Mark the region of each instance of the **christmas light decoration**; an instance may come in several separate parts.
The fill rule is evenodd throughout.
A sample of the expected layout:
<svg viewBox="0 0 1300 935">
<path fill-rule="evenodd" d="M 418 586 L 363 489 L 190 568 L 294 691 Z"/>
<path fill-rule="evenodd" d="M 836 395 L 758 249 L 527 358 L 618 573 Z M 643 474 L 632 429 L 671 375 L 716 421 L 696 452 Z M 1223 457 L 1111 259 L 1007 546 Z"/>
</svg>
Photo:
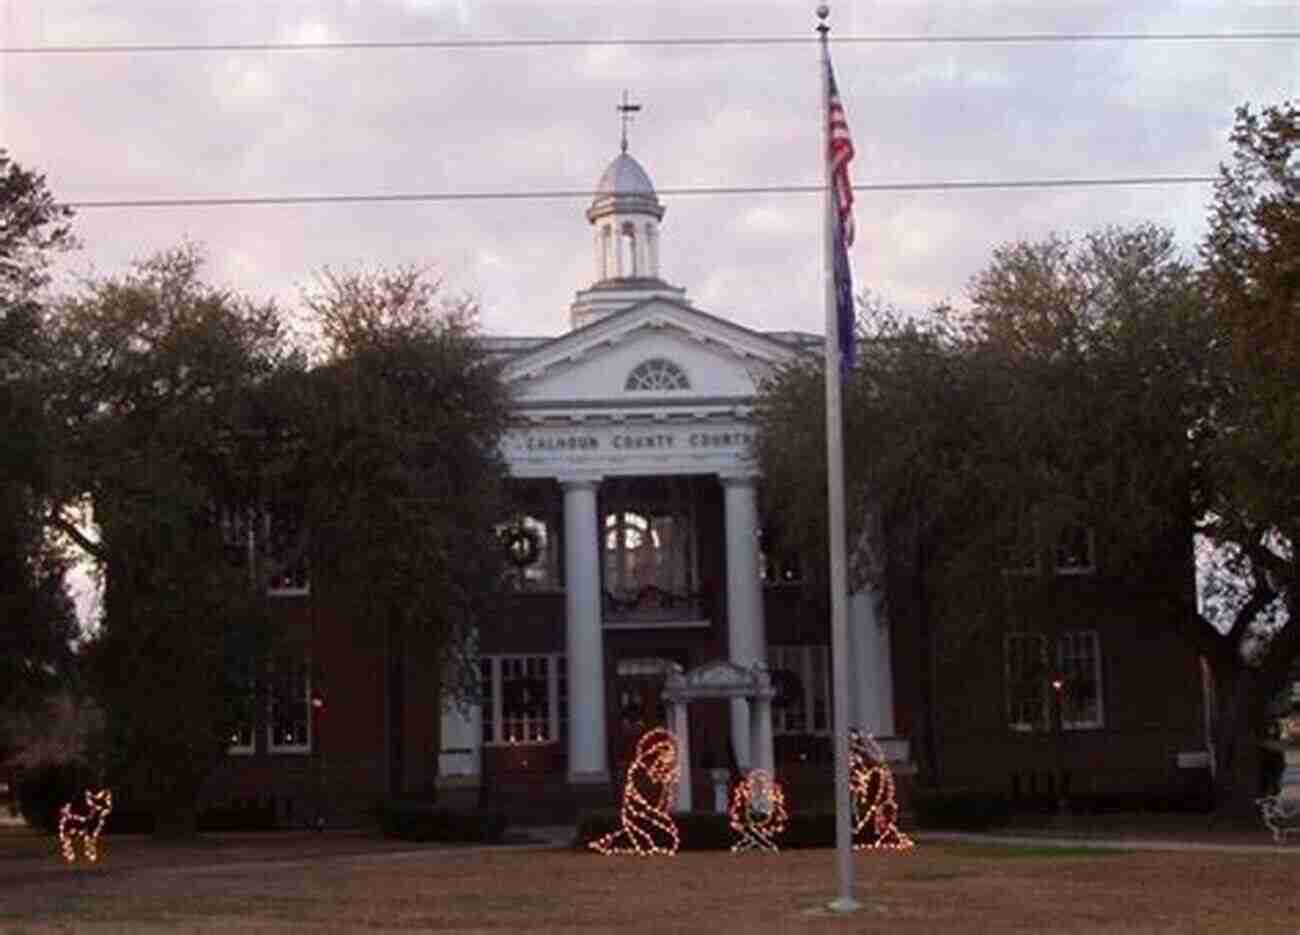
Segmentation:
<svg viewBox="0 0 1300 935">
<path fill-rule="evenodd" d="M 1300 833 L 1300 802 L 1283 799 L 1281 795 L 1275 795 L 1255 799 L 1260 809 L 1263 822 L 1272 835 L 1275 843 L 1285 843 L 1287 835 L 1291 833 Z"/>
<path fill-rule="evenodd" d="M 756 769 L 749 772 L 733 789 L 729 814 L 731 828 L 740 835 L 730 849 L 734 853 L 751 850 L 773 853 L 778 853 L 776 839 L 785 829 L 788 823 L 788 814 L 783 790 L 778 782 L 765 771 Z"/>
<path fill-rule="evenodd" d="M 81 842 L 86 861 L 93 863 L 99 859 L 98 841 L 112 807 L 112 795 L 109 789 L 93 791 L 86 789 L 85 798 L 89 812 L 85 814 L 75 812 L 71 801 L 61 808 L 58 830 L 62 855 L 67 862 L 74 863 L 77 857 L 77 841 Z"/>
<path fill-rule="evenodd" d="M 870 734 L 864 735 L 856 730 L 851 730 L 849 740 L 849 776 L 853 826 L 854 849 L 906 850 L 914 846 L 914 842 L 897 828 L 898 807 L 895 796 L 895 783 L 885 754 Z"/>
<path fill-rule="evenodd" d="M 587 843 L 590 848 L 604 855 L 626 854 L 640 856 L 674 856 L 679 846 L 678 831 L 669 811 L 674 802 L 679 776 L 677 744 L 675 737 L 664 728 L 654 728 L 643 734 L 637 741 L 635 757 L 628 769 L 624 790 L 619 829 Z"/>
</svg>

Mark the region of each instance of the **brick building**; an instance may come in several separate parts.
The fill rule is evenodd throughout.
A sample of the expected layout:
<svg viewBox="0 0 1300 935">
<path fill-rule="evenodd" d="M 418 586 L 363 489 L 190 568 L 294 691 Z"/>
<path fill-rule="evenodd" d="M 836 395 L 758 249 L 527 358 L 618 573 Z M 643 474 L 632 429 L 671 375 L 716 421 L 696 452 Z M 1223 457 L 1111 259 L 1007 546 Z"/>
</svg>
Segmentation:
<svg viewBox="0 0 1300 935">
<path fill-rule="evenodd" d="M 444 706 L 415 666 L 394 666 L 391 647 L 363 645 L 303 575 L 277 582 L 272 592 L 290 635 L 268 666 L 272 690 L 266 710 L 238 734 L 205 795 L 217 804 L 273 801 L 284 821 L 315 811 L 355 816 L 391 795 L 415 795 L 437 786 L 444 797 L 492 801 L 518 814 L 567 819 L 584 803 L 611 802 L 631 743 L 643 728 L 665 722 L 689 738 L 689 803 L 710 807 L 713 770 L 766 765 L 807 797 L 829 801 L 831 704 L 829 623 L 801 597 L 797 565 L 763 554 L 751 410 L 758 385 L 782 363 L 820 348 L 817 335 L 756 332 L 701 311 L 660 275 L 660 223 L 666 213 L 644 169 L 625 151 L 609 163 L 586 215 L 594 234 L 595 279 L 570 306 L 570 330 L 553 338 L 486 338 L 517 403 L 502 449 L 525 511 L 504 528 L 512 558 L 510 611 L 480 627 L 482 700 L 466 707 Z M 924 736 L 945 780 L 1027 795 L 1055 789 L 1065 775 L 1072 790 L 1132 787 L 1173 789 L 1204 764 L 1204 734 L 1198 662 L 1166 629 L 1133 625 L 1152 611 L 1136 603 L 1094 602 L 1098 558 L 1089 541 L 1045 574 L 1058 576 L 1072 609 L 1047 636 L 1038 628 L 984 634 L 955 659 L 934 657 L 912 620 L 880 620 L 868 594 L 851 600 L 851 722 L 879 737 L 902 775 L 913 771 L 916 734 Z M 1090 685 L 1058 719 L 1049 681 L 1055 670 Z M 673 677 L 690 686 L 694 700 L 684 706 L 665 701 L 664 688 Z M 1150 678 L 1150 657 L 1161 657 L 1160 678 Z"/>
</svg>

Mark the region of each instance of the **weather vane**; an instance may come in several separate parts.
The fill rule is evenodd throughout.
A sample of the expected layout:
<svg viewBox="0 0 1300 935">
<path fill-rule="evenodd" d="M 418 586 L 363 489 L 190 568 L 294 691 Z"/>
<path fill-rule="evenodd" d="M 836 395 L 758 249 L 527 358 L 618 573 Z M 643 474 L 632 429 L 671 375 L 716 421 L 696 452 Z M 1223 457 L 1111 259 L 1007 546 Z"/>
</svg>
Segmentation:
<svg viewBox="0 0 1300 935">
<path fill-rule="evenodd" d="M 620 113 L 622 123 L 621 152 L 626 153 L 628 149 L 628 140 L 627 133 L 629 124 L 633 115 L 641 110 L 641 105 L 629 103 L 629 97 L 627 89 L 623 90 L 622 103 L 616 107 Z"/>
</svg>

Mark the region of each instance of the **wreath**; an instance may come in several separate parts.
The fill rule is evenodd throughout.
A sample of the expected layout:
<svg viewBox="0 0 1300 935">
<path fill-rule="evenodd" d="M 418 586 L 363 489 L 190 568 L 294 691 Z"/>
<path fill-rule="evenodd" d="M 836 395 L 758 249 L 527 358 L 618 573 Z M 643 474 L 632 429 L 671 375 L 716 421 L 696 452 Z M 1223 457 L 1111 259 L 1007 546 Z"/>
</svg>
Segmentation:
<svg viewBox="0 0 1300 935">
<path fill-rule="evenodd" d="M 501 538 L 507 559 L 516 568 L 526 568 L 536 563 L 540 557 L 541 547 L 541 538 L 536 530 L 522 523 L 515 523 L 502 532 Z"/>
</svg>

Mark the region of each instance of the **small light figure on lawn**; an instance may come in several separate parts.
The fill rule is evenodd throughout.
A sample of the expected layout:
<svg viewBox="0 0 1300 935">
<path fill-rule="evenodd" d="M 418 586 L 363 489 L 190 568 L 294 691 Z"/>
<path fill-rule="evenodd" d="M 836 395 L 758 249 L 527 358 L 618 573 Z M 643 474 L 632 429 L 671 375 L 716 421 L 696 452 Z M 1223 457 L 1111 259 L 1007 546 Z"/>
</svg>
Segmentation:
<svg viewBox="0 0 1300 935">
<path fill-rule="evenodd" d="M 58 831 L 63 859 L 70 863 L 75 862 L 77 857 L 77 841 L 81 842 L 85 859 L 92 864 L 98 860 L 98 841 L 112 807 L 112 795 L 109 789 L 94 791 L 87 789 L 85 795 L 88 811 L 84 814 L 73 811 L 73 803 L 66 803 L 60 811 Z"/>
<path fill-rule="evenodd" d="M 786 829 L 788 817 L 783 790 L 777 781 L 765 771 L 756 769 L 749 772 L 733 789 L 730 808 L 730 826 L 740 836 L 730 849 L 734 853 L 751 850 L 772 853 L 778 853 L 776 838 Z"/>
<path fill-rule="evenodd" d="M 897 828 L 898 807 L 895 796 L 895 784 L 885 754 L 870 734 L 864 735 L 856 730 L 850 730 L 849 747 L 850 794 L 852 807 L 854 850 L 875 849 L 904 850 L 914 847 L 912 840 Z"/>
<path fill-rule="evenodd" d="M 619 829 L 590 842 L 588 847 L 603 854 L 628 854 L 640 856 L 672 856 L 677 852 L 679 844 L 678 831 L 670 813 L 675 797 L 679 776 L 677 744 L 673 735 L 664 728 L 653 728 L 638 739 L 635 756 L 627 771 Z"/>
</svg>

